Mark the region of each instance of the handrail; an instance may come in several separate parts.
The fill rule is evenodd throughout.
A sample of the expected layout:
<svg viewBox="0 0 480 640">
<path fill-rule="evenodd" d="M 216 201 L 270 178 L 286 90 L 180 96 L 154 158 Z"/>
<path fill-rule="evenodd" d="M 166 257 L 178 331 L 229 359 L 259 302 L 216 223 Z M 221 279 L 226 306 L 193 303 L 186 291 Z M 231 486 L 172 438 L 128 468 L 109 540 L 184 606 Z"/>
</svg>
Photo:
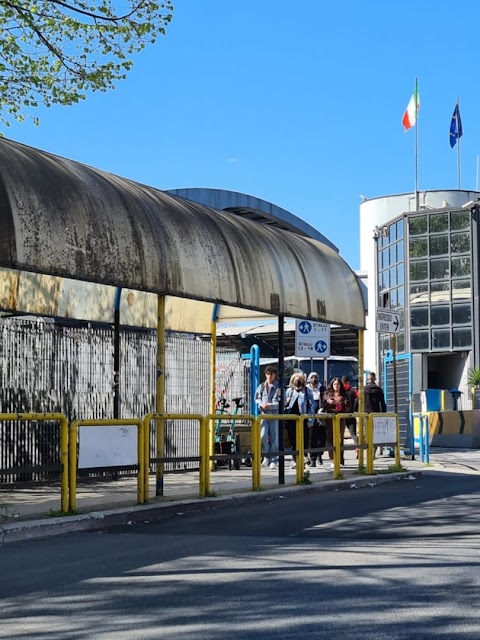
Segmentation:
<svg viewBox="0 0 480 640">
<path fill-rule="evenodd" d="M 143 421 L 136 418 L 130 418 L 128 419 L 102 419 L 94 420 L 90 419 L 86 420 L 79 419 L 72 422 L 69 429 L 69 440 L 68 444 L 69 462 L 69 506 L 72 511 L 76 509 L 77 466 L 77 452 L 78 448 L 77 444 L 78 430 L 79 427 L 100 426 L 137 426 L 137 456 L 138 462 L 137 485 L 137 498 L 138 504 L 143 504 L 145 500 L 144 495 L 144 436 Z"/>
<path fill-rule="evenodd" d="M 206 493 L 205 461 L 208 449 L 206 447 L 207 440 L 206 427 L 206 418 L 201 414 L 169 413 L 149 413 L 143 418 L 144 432 L 145 436 L 144 441 L 145 474 L 144 479 L 144 490 L 145 500 L 148 501 L 149 495 L 149 475 L 150 453 L 150 423 L 152 420 L 164 422 L 166 420 L 192 420 L 199 421 L 199 496 L 204 497 Z M 157 458 L 157 466 L 160 462 L 160 471 L 157 475 L 157 482 L 161 481 L 161 487 L 157 487 L 157 495 L 163 495 L 163 485 L 164 465 L 163 458 Z M 178 456 L 177 460 L 181 462 L 184 458 Z"/>
<path fill-rule="evenodd" d="M 204 469 L 205 483 L 205 495 L 209 495 L 211 491 L 211 473 L 210 462 L 215 459 L 215 455 L 211 455 L 211 452 L 214 451 L 214 431 L 211 424 L 215 421 L 246 421 L 252 423 L 251 432 L 251 436 L 253 447 L 252 456 L 252 490 L 256 490 L 255 479 L 255 465 L 258 460 L 258 451 L 256 447 L 256 443 L 260 432 L 256 416 L 249 414 L 226 414 L 212 413 L 205 416 L 206 450 Z M 229 454 L 225 454 L 225 459 L 229 458 Z M 234 457 L 230 456 L 231 460 Z"/>
<path fill-rule="evenodd" d="M 68 472 L 68 422 L 66 416 L 60 413 L 0 413 L 0 421 L 56 421 L 60 422 L 60 463 L 62 467 L 61 476 L 61 509 L 62 513 L 68 513 L 68 495 L 69 491 Z"/>
</svg>

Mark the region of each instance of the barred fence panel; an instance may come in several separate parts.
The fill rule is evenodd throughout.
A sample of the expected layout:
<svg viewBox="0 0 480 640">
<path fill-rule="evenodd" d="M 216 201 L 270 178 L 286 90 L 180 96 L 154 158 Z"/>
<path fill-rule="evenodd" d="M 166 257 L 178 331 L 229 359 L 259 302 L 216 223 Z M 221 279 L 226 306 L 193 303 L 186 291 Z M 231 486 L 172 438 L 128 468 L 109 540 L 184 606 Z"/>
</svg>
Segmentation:
<svg viewBox="0 0 480 640">
<path fill-rule="evenodd" d="M 59 412 L 65 414 L 69 422 L 75 419 L 97 419 L 113 417 L 114 349 L 114 330 L 96 327 L 63 326 L 50 321 L 1 318 L 0 323 L 0 408 L 3 413 Z M 47 465 L 59 465 L 59 429 L 56 423 L 2 422 L 0 426 L 0 483 L 24 481 L 58 481 L 59 471 L 48 471 Z M 172 413 L 209 413 L 210 343 L 191 335 L 173 334 L 166 337 L 165 410 Z M 142 417 L 155 409 L 156 375 L 156 336 L 154 332 L 121 331 L 121 338 L 120 417 Z M 248 395 L 248 372 L 239 354 L 235 350 L 218 349 L 216 395 L 223 394 L 229 399 Z M 166 427 L 166 456 L 184 457 L 198 455 L 198 422 L 188 421 L 169 421 Z M 166 471 L 178 471 L 199 467 L 197 462 L 167 463 Z M 155 430 L 152 424 L 151 435 L 152 451 L 155 451 Z M 248 410 L 249 398 L 245 398 L 246 406 L 243 411 Z"/>
</svg>

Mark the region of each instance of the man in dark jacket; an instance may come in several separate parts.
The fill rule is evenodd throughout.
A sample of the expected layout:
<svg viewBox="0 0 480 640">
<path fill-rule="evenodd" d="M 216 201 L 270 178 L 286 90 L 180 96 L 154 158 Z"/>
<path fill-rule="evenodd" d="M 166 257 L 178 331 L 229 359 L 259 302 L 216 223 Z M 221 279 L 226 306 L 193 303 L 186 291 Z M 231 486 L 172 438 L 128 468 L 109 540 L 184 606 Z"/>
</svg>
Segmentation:
<svg viewBox="0 0 480 640">
<path fill-rule="evenodd" d="M 367 413 L 383 413 L 387 410 L 383 391 L 380 386 L 376 384 L 376 373 L 370 372 L 367 377 L 367 383 L 364 388 L 364 394 L 365 398 L 364 403 L 364 411 Z"/>
</svg>

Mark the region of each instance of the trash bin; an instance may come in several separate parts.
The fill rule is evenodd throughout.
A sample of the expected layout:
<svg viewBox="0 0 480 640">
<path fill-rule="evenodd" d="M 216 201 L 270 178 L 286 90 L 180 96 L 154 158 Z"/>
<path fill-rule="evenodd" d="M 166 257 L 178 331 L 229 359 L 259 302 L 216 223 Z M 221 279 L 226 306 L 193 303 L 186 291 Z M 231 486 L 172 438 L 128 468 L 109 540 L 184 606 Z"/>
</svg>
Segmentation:
<svg viewBox="0 0 480 640">
<path fill-rule="evenodd" d="M 421 399 L 421 412 L 437 411 L 441 411 L 442 399 L 442 389 L 426 389 L 420 391 Z"/>
</svg>

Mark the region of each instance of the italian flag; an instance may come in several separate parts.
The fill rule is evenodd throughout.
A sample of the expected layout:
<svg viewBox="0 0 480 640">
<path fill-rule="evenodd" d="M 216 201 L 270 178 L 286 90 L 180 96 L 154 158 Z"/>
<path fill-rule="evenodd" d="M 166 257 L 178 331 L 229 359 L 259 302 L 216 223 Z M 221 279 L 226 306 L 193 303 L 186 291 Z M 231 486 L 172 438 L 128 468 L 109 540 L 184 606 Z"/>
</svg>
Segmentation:
<svg viewBox="0 0 480 640">
<path fill-rule="evenodd" d="M 420 107 L 420 98 L 418 88 L 418 84 L 416 84 L 415 89 L 411 97 L 402 119 L 402 123 L 406 131 L 412 127 L 415 126 Z"/>
</svg>

